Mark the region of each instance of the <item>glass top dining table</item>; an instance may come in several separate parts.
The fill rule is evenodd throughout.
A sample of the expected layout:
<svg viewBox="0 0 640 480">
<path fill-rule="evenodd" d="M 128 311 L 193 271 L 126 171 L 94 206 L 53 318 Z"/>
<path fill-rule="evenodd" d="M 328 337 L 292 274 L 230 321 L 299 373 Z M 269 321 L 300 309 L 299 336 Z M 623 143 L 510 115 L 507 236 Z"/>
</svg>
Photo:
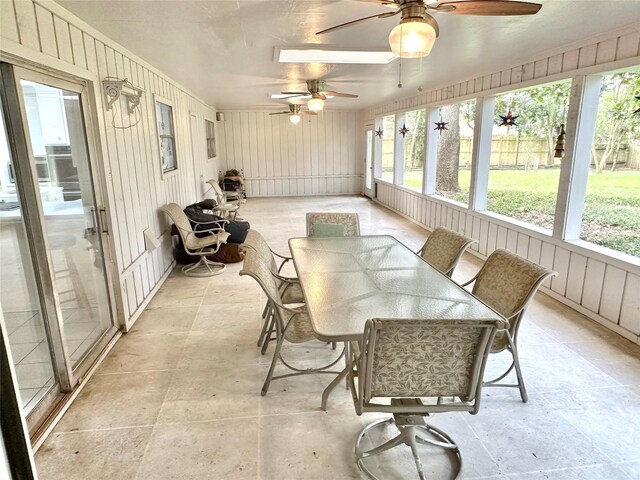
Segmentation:
<svg viewBox="0 0 640 480">
<path fill-rule="evenodd" d="M 361 339 L 366 321 L 372 318 L 466 319 L 472 320 L 502 319 L 502 317 L 448 277 L 444 275 L 392 236 L 359 236 L 355 237 L 307 237 L 290 239 L 289 244 L 297 274 L 303 291 L 312 325 L 318 339 L 329 342 L 341 342 Z"/>
</svg>

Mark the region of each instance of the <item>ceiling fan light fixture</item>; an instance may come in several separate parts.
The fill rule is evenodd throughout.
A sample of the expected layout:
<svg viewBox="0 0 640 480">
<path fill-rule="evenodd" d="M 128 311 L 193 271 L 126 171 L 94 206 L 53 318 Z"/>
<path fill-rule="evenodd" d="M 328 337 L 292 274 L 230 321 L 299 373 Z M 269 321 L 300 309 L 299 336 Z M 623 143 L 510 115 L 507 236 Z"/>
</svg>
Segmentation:
<svg viewBox="0 0 640 480">
<path fill-rule="evenodd" d="M 320 112 L 323 110 L 324 106 L 324 101 L 322 98 L 314 96 L 309 100 L 307 105 L 309 110 L 313 112 Z"/>
<path fill-rule="evenodd" d="M 392 52 L 397 56 L 404 58 L 417 58 L 429 55 L 436 39 L 437 33 L 436 28 L 425 19 L 411 18 L 394 27 L 389 36 L 389 41 Z"/>
<path fill-rule="evenodd" d="M 299 124 L 301 120 L 301 116 L 299 114 L 295 113 L 296 114 L 291 114 L 289 117 L 289 121 L 294 125 L 295 125 Z"/>
</svg>

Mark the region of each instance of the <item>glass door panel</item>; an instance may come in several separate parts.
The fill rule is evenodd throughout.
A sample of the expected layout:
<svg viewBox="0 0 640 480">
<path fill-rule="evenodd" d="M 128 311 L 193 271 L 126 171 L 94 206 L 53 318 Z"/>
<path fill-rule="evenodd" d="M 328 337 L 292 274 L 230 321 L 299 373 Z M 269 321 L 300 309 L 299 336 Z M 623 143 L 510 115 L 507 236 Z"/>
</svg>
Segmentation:
<svg viewBox="0 0 640 480">
<path fill-rule="evenodd" d="M 53 273 L 53 287 L 57 294 L 62 320 L 63 337 L 73 370 L 98 341 L 113 327 L 101 237 L 102 231 L 99 222 L 99 212 L 94 191 L 80 93 L 21 78 L 20 83 L 32 153 L 33 166 L 38 178 L 38 190 L 44 216 L 43 221 Z"/>
<path fill-rule="evenodd" d="M 51 351 L 47 337 L 37 284 L 23 216 L 24 206 L 20 199 L 20 192 L 14 177 L 15 167 L 8 144 L 5 123 L 1 114 L 0 123 L 2 127 L 0 134 L 0 305 L 7 330 L 10 350 L 18 381 L 22 405 L 27 416 L 56 383 Z"/>
<path fill-rule="evenodd" d="M 369 198 L 373 198 L 373 152 L 373 147 L 374 131 L 371 129 L 366 129 L 365 167 L 365 187 L 364 192 Z"/>
</svg>

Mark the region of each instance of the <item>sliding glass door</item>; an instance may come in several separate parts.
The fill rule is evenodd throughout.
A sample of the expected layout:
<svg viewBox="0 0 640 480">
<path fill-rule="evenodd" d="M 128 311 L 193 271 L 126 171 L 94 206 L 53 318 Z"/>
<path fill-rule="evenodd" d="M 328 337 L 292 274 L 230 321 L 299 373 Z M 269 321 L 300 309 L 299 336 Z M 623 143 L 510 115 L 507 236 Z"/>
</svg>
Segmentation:
<svg viewBox="0 0 640 480">
<path fill-rule="evenodd" d="M 0 144 L 0 305 L 8 331 L 11 356 L 16 368 L 21 397 L 31 431 L 37 428 L 63 394 L 71 392 L 115 332 L 113 301 L 110 292 L 106 243 L 108 239 L 100 184 L 92 169 L 87 131 L 87 107 L 83 85 L 7 64 L 1 64 L 4 138 Z"/>
</svg>

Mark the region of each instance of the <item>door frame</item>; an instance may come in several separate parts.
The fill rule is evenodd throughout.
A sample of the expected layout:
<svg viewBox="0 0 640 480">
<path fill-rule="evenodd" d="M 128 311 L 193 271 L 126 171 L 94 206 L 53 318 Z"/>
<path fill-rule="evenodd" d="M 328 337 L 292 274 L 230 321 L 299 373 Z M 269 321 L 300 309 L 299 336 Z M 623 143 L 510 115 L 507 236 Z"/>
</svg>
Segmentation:
<svg viewBox="0 0 640 480">
<path fill-rule="evenodd" d="M 51 412 L 82 380 L 107 345 L 116 334 L 121 324 L 118 303 L 119 293 L 115 283 L 113 242 L 111 237 L 106 192 L 106 182 L 102 160 L 96 145 L 96 127 L 92 107 L 93 99 L 88 82 L 53 73 L 48 69 L 39 69 L 3 61 L 0 65 L 2 103 L 5 109 L 5 119 L 10 148 L 16 175 L 16 184 L 21 204 L 24 224 L 38 289 L 46 334 L 50 347 L 55 378 L 54 386 L 28 415 L 27 422 L 33 439 L 38 434 Z M 96 342 L 91 350 L 73 368 L 66 346 L 61 308 L 54 287 L 54 272 L 50 255 L 36 254 L 49 251 L 44 224 L 44 214 L 38 187 L 37 173 L 32 161 L 33 155 L 20 78 L 73 92 L 79 96 L 88 160 L 88 167 L 93 189 L 93 202 L 96 207 L 94 222 L 99 235 L 103 259 L 103 268 L 110 312 L 111 325 Z"/>
</svg>

